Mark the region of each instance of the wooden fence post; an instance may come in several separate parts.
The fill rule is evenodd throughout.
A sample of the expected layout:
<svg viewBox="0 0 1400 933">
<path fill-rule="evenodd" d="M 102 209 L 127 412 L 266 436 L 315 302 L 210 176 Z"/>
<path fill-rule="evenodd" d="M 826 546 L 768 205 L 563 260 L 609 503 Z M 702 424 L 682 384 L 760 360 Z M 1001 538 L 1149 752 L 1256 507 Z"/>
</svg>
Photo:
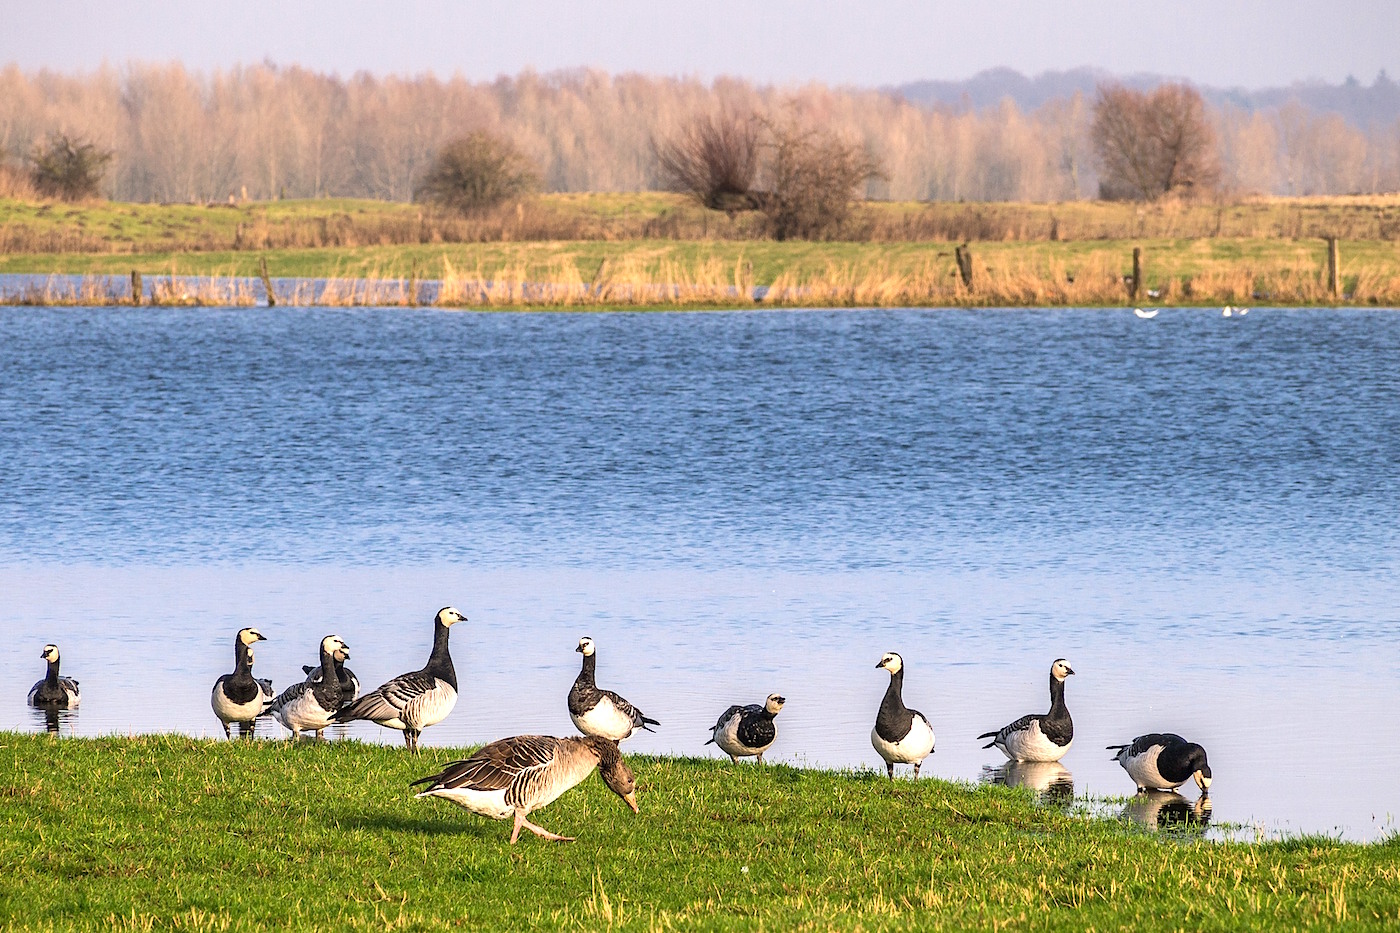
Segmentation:
<svg viewBox="0 0 1400 933">
<path fill-rule="evenodd" d="M 961 280 L 966 288 L 971 289 L 973 280 L 972 261 L 970 250 L 967 244 L 955 247 L 955 260 Z"/>
<path fill-rule="evenodd" d="M 260 273 L 267 295 L 267 307 L 273 307 L 276 305 L 276 299 L 271 281 L 269 275 L 265 256 L 260 257 Z"/>
<path fill-rule="evenodd" d="M 1130 300 L 1136 301 L 1140 292 L 1142 283 L 1142 251 L 1140 247 L 1134 247 L 1132 257 L 1132 275 L 1129 287 L 1129 294 Z"/>
<path fill-rule="evenodd" d="M 130 279 L 131 283 L 131 301 L 134 306 L 138 306 L 142 303 L 144 294 L 142 277 L 140 272 L 136 270 L 132 270 Z"/>
<path fill-rule="evenodd" d="M 1327 237 L 1328 251 L 1328 282 L 1329 294 L 1335 299 L 1340 295 L 1339 280 L 1339 242 L 1337 236 Z"/>
</svg>

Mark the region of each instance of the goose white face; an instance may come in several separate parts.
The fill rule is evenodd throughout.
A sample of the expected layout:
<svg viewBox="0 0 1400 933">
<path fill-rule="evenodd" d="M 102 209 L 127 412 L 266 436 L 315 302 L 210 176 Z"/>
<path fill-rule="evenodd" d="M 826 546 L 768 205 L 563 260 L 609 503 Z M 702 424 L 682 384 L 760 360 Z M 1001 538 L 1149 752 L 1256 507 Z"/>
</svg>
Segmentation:
<svg viewBox="0 0 1400 933">
<path fill-rule="evenodd" d="M 767 698 L 765 706 L 766 711 L 771 714 L 775 714 L 781 710 L 785 704 L 786 700 L 783 696 L 776 694 L 772 694 Z"/>
<path fill-rule="evenodd" d="M 439 623 L 447 627 L 457 623 L 467 621 L 466 617 L 460 612 L 453 607 L 449 606 L 439 610 L 436 618 Z"/>
<path fill-rule="evenodd" d="M 1193 775 L 1194 781 L 1203 793 L 1208 791 L 1212 781 L 1212 777 L 1198 769 Z"/>
<path fill-rule="evenodd" d="M 592 656 L 595 652 L 595 648 L 593 640 L 587 636 L 583 636 L 579 641 L 576 651 L 586 656 Z"/>
<path fill-rule="evenodd" d="M 50 644 L 45 646 L 41 654 L 42 659 L 49 662 L 57 661 L 59 657 L 59 653 L 58 648 L 54 645 Z"/>
<path fill-rule="evenodd" d="M 253 628 L 244 628 L 239 631 L 238 636 L 240 642 L 245 645 L 250 646 L 256 642 L 267 639 L 257 629 Z"/>
<path fill-rule="evenodd" d="M 902 668 L 903 664 L 902 658 L 898 653 L 890 652 L 885 654 L 877 665 L 877 669 L 884 669 L 888 671 L 892 674 L 898 673 Z"/>
<path fill-rule="evenodd" d="M 1075 673 L 1069 663 L 1064 659 L 1057 659 L 1052 666 L 1052 674 L 1057 680 L 1064 681 L 1066 677 Z"/>
<path fill-rule="evenodd" d="M 338 635 L 329 635 L 324 638 L 321 644 L 322 651 L 328 653 L 334 658 L 341 661 L 347 660 L 350 656 L 348 647 Z"/>
</svg>

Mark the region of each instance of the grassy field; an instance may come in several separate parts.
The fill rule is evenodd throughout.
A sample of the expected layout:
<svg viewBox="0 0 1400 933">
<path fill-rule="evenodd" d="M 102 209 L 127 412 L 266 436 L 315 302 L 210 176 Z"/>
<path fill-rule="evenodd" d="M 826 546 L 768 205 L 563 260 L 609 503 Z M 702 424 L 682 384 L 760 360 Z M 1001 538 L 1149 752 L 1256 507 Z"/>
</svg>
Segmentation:
<svg viewBox="0 0 1400 933">
<path fill-rule="evenodd" d="M 767 303 L 810 306 L 931 306 L 1308 304 L 1400 305 L 1400 198 L 1265 199 L 1229 205 L 1029 204 L 869 204 L 861 209 L 866 236 L 831 242 L 775 242 L 754 229 L 754 219 L 703 210 L 673 194 L 650 193 L 629 195 L 552 195 L 484 219 L 433 218 L 416 205 L 334 200 L 217 206 L 112 204 L 64 205 L 0 200 L 0 273 L 252 276 L 265 264 L 273 277 L 358 279 L 378 282 L 370 291 L 342 289 L 330 303 L 401 303 L 407 280 L 449 280 L 440 303 L 449 306 L 734 306 L 755 286 L 772 286 Z M 1342 235 L 1340 297 L 1328 291 L 1325 233 Z M 1144 250 L 1144 293 L 1132 300 L 1124 283 L 1135 247 Z M 974 280 L 967 287 L 954 271 L 954 242 L 971 242 Z M 526 297 L 526 282 L 560 286 L 545 299 Z M 62 295 L 37 294 L 34 302 L 62 302 Z M 223 303 L 248 303 L 247 294 Z"/>
<path fill-rule="evenodd" d="M 171 737 L 58 740 L 10 733 L 0 735 L 0 924 L 8 929 L 538 929 L 1163 929 L 1383 928 L 1400 922 L 1400 840 L 1366 847 L 1313 838 L 1259 844 L 1219 843 L 1155 834 L 1034 805 L 1025 792 L 924 780 L 889 783 L 882 776 L 731 765 L 707 760 L 633 758 L 642 812 L 635 816 L 594 777 L 536 816 L 541 825 L 580 840 L 557 845 L 529 836 L 509 847 L 509 825 L 476 817 L 442 802 L 412 799 L 406 785 L 461 751 L 431 749 L 415 760 L 400 749 L 359 744 L 219 743 Z"/>
</svg>

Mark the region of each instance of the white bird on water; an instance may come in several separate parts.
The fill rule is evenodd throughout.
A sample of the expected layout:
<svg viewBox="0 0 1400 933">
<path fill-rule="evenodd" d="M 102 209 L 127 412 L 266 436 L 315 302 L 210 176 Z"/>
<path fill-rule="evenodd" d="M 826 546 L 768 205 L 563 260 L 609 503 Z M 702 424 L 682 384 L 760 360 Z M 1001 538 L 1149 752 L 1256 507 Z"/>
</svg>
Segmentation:
<svg viewBox="0 0 1400 933">
<path fill-rule="evenodd" d="M 1145 310 L 1140 308 L 1134 308 L 1134 314 L 1141 319 L 1151 319 L 1156 317 L 1160 309 Z"/>
</svg>

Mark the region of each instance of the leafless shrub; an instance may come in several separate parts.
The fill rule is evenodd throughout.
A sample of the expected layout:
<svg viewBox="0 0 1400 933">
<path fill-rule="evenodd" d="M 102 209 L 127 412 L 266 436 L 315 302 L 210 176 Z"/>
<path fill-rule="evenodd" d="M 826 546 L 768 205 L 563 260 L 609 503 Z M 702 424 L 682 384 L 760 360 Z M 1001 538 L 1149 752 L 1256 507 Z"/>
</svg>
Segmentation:
<svg viewBox="0 0 1400 933">
<path fill-rule="evenodd" d="M 1155 200 L 1169 193 L 1204 194 L 1216 189 L 1220 176 L 1215 136 L 1206 115 L 1204 102 L 1199 93 L 1185 84 L 1164 84 L 1149 92 L 1134 91 L 1119 85 L 1100 86 L 1090 135 L 1103 169 L 1099 196 L 1109 200 Z"/>
<path fill-rule="evenodd" d="M 50 136 L 44 146 L 37 147 L 30 157 L 32 182 L 39 195 L 73 201 L 96 197 L 108 164 L 114 157 L 113 151 L 100 149 L 96 144 L 73 138 L 61 133 Z"/>
<path fill-rule="evenodd" d="M 692 196 L 705 207 L 732 212 L 754 207 L 752 192 L 759 168 L 761 123 L 754 114 L 724 113 L 693 118 L 673 137 L 661 143 L 653 143 L 661 177 L 667 188 Z"/>
<path fill-rule="evenodd" d="M 771 126 L 771 156 L 767 169 L 770 184 L 761 197 L 761 209 L 767 218 L 771 235 L 776 239 L 826 239 L 839 234 L 851 215 L 851 204 L 857 188 L 872 178 L 881 176 L 879 166 L 863 147 L 830 133 L 788 123 Z"/>
<path fill-rule="evenodd" d="M 432 166 L 415 192 L 415 199 L 469 215 L 494 208 L 507 201 L 535 190 L 539 184 L 538 171 L 509 141 L 478 131 L 449 142 L 438 152 Z"/>
</svg>

